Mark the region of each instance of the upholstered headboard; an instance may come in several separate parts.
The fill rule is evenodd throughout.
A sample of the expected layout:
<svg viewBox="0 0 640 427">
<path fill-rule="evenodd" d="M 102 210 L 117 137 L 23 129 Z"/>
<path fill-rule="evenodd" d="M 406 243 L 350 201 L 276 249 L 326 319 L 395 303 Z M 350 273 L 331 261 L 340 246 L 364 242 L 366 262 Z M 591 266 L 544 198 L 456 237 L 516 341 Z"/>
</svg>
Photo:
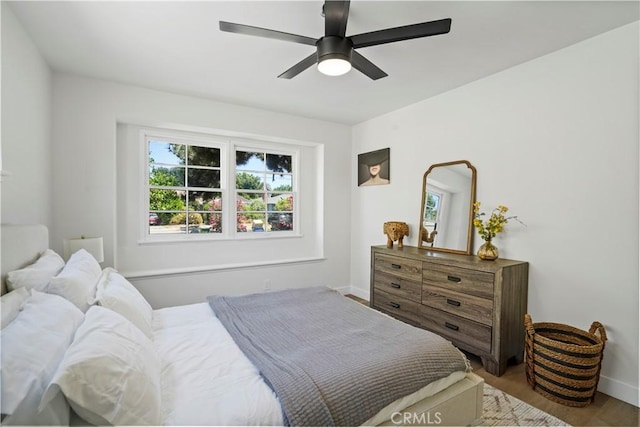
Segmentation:
<svg viewBox="0 0 640 427">
<path fill-rule="evenodd" d="M 6 293 L 5 277 L 8 272 L 21 268 L 36 261 L 41 253 L 49 247 L 49 238 L 47 226 L 41 225 L 18 225 L 2 224 L 0 227 L 0 258 L 1 280 L 1 294 Z"/>
</svg>

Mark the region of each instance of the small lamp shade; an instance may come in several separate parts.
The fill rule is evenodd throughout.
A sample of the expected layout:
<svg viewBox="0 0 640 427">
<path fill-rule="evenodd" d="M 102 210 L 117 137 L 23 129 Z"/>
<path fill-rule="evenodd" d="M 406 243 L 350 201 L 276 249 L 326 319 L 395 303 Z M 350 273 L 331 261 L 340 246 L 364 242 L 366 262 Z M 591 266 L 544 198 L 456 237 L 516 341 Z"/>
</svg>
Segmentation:
<svg viewBox="0 0 640 427">
<path fill-rule="evenodd" d="M 67 260 L 73 253 L 74 253 L 81 249 L 84 249 L 92 255 L 99 262 L 104 262 L 103 241 L 103 237 L 93 237 L 89 238 L 81 237 L 83 238 L 65 240 L 63 245 L 64 255 Z"/>
</svg>

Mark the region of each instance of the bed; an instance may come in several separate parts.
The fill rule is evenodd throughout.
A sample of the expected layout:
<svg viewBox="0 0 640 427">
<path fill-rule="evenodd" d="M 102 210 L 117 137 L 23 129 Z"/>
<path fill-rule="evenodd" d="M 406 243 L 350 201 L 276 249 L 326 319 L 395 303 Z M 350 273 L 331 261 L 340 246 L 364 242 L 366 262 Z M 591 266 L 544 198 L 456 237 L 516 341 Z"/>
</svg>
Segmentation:
<svg viewBox="0 0 640 427">
<path fill-rule="evenodd" d="M 3 415 L 3 424 L 84 424 L 243 425 L 268 425 L 299 424 L 288 409 L 289 399 L 274 392 L 276 380 L 266 377 L 253 353 L 268 344 L 271 339 L 241 351 L 242 326 L 234 332 L 235 318 L 228 319 L 220 307 L 227 304 L 249 302 L 232 310 L 260 305 L 240 297 L 218 297 L 209 302 L 152 310 L 141 295 L 133 293 L 125 279 L 114 268 L 101 269 L 95 296 L 98 305 L 76 310 L 67 304 L 73 297 L 55 299 L 56 310 L 69 309 L 75 314 L 66 317 L 70 332 L 54 366 L 35 380 L 27 403 L 14 404 L 15 414 Z M 476 423 L 482 415 L 483 380 L 468 369 L 458 369 L 374 409 L 370 416 L 355 423 L 366 425 L 467 425 Z M 2 244 L 2 290 L 6 292 L 7 273 L 32 264 L 49 248 L 47 228 L 42 226 L 3 226 L 0 233 Z M 328 290 L 313 289 L 319 293 L 360 316 L 375 316 L 373 320 L 398 327 L 398 321 Z M 122 393 L 117 405 L 110 404 L 110 396 L 102 396 L 82 387 L 82 375 L 100 363 L 101 377 L 92 377 L 95 387 Z M 57 282 L 59 291 L 54 295 L 33 290 L 18 319 L 24 319 L 29 304 L 42 304 L 61 295 L 67 297 L 61 284 Z M 358 389 L 392 385 L 385 376 L 368 384 L 363 377 L 343 380 L 344 386 Z M 359 401 L 348 396 L 328 405 L 330 410 L 336 406 L 346 407 L 348 416 L 374 397 Z M 11 380 L 4 354 L 9 351 L 2 348 L 3 412 L 13 396 L 5 397 L 6 380 Z M 99 347 L 108 347 L 115 355 L 113 360 L 93 354 L 97 342 Z M 119 405 L 127 407 L 127 399 L 131 400 L 132 413 L 129 418 L 118 418 Z M 3 318 L 3 348 L 13 342 L 9 338 L 10 327 L 5 327 Z M 86 298 L 76 299 L 76 306 L 81 307 Z M 118 357 L 127 362 L 122 366 L 116 366 Z M 410 334 L 415 332 L 413 327 L 401 330 Z M 40 416 L 28 418 L 36 408 Z M 352 370 L 359 372 L 362 367 L 355 363 Z M 248 324 L 245 328 L 254 329 L 260 326 Z M 395 365 L 408 366 L 403 359 Z M 134 352 L 137 360 L 127 360 Z M 331 388 L 333 380 L 329 379 L 326 387 Z M 118 293 L 128 298 L 118 300 Z M 65 275 L 61 270 L 56 277 Z"/>
</svg>

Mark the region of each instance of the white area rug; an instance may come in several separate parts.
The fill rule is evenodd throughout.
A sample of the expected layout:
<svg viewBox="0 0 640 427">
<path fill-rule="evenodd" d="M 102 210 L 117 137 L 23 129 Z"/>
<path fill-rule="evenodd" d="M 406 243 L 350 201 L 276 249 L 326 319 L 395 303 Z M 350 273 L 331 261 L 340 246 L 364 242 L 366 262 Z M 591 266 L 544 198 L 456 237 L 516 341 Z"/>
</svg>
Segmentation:
<svg viewBox="0 0 640 427">
<path fill-rule="evenodd" d="M 484 413 L 481 426 L 568 426 L 568 424 L 557 418 L 485 383 L 484 388 Z"/>
</svg>

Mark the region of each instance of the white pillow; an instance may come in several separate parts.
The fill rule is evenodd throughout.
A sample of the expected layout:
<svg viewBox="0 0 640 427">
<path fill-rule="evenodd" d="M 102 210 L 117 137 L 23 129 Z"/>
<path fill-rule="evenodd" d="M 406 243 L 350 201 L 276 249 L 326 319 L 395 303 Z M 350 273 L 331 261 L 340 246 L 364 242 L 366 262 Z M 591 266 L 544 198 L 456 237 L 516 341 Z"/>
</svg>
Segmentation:
<svg viewBox="0 0 640 427">
<path fill-rule="evenodd" d="M 139 291 L 124 277 L 112 268 L 106 268 L 103 272 L 97 286 L 96 295 L 96 302 L 103 307 L 116 311 L 140 329 L 149 339 L 153 339 L 153 331 L 152 327 L 153 315 L 153 309 Z"/>
<path fill-rule="evenodd" d="M 42 407 L 42 412 L 38 413 L 38 406 L 46 389 L 74 336 L 75 331 L 82 322 L 84 315 L 78 308 L 63 298 L 33 290 L 31 297 L 27 300 L 14 320 L 1 330 L 0 340 L 2 344 L 0 371 L 1 379 L 1 412 L 8 415 L 1 423 L 38 424 L 50 424 L 69 423 L 69 406 L 65 404 L 60 406 L 60 400 L 53 402 L 53 406 Z"/>
<path fill-rule="evenodd" d="M 96 286 L 102 270 L 98 262 L 90 253 L 83 249 L 80 249 L 72 255 L 60 273 L 51 279 L 47 288 L 47 292 L 61 296 L 67 299 L 76 305 L 81 311 L 86 312 L 95 296 Z"/>
<path fill-rule="evenodd" d="M 26 287 L 21 287 L 0 297 L 1 309 L 0 307 L 1 323 L 1 328 L 3 328 L 16 318 L 23 305 L 30 296 L 30 292 Z"/>
<path fill-rule="evenodd" d="M 74 341 L 68 349 L 43 398 L 41 405 L 45 405 L 61 391 L 77 414 L 89 423 L 97 425 L 160 425 L 162 420 L 161 411 L 160 363 L 151 341 L 136 327 L 116 312 L 99 306 L 93 306 L 87 311 L 83 324 L 78 328 Z"/>
<path fill-rule="evenodd" d="M 35 289 L 39 291 L 45 291 L 50 279 L 59 273 L 63 268 L 65 264 L 63 259 L 55 252 L 50 249 L 46 249 L 40 256 L 36 262 L 22 269 L 16 270 L 8 273 L 6 280 L 7 289 L 10 291 L 22 287 L 29 289 Z"/>
</svg>

